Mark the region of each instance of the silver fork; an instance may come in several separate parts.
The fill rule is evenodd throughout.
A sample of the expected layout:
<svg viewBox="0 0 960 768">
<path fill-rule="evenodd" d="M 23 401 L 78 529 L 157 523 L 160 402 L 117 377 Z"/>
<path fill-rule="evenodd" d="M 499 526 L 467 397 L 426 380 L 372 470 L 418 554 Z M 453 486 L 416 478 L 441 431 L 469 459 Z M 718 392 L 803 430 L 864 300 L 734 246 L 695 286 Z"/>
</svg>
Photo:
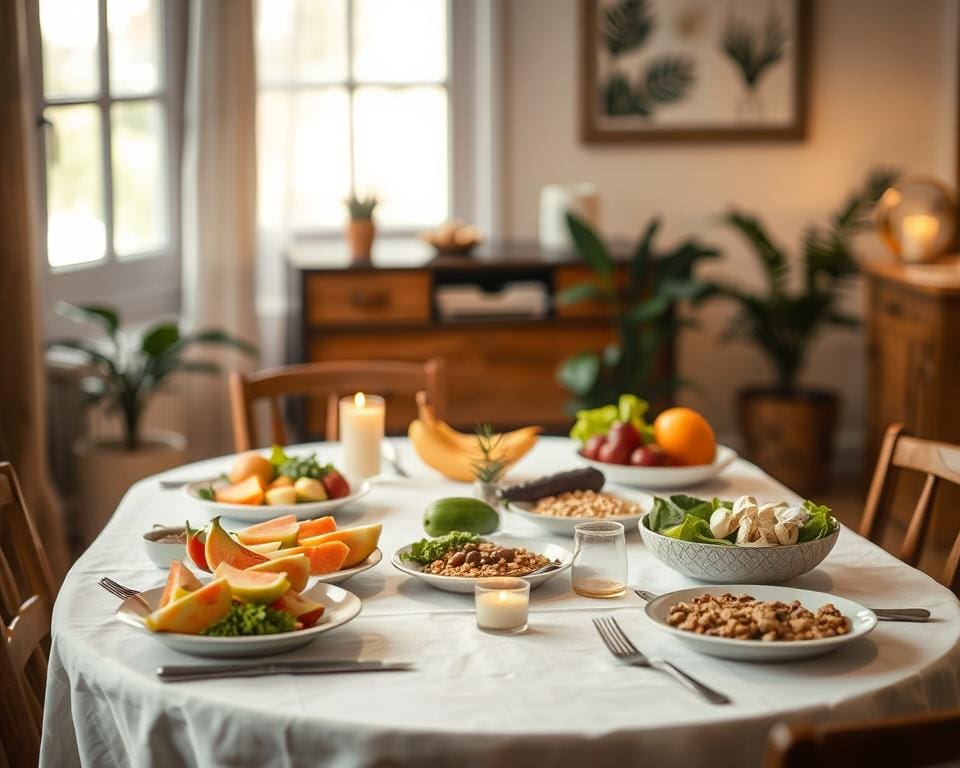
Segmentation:
<svg viewBox="0 0 960 768">
<path fill-rule="evenodd" d="M 139 603 L 149 612 L 152 610 L 147 602 L 140 595 L 138 591 L 121 584 L 108 577 L 104 577 L 99 580 L 98 585 L 123 601 L 132 598 L 136 598 Z"/>
<path fill-rule="evenodd" d="M 721 705 L 732 703 L 730 698 L 710 688 L 684 672 L 667 660 L 659 658 L 647 656 L 639 650 L 625 634 L 613 617 L 601 618 L 593 618 L 593 623 L 609 651 L 620 663 L 632 666 L 649 667 L 665 672 L 689 689 L 713 704 Z"/>
</svg>

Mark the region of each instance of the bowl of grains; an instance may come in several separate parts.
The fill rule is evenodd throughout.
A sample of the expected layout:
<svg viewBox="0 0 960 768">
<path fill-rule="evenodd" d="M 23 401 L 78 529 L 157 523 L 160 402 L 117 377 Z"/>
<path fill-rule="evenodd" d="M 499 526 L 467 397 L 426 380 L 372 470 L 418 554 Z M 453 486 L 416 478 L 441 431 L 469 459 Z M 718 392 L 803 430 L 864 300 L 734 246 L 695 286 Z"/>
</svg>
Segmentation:
<svg viewBox="0 0 960 768">
<path fill-rule="evenodd" d="M 877 619 L 873 612 L 859 604 L 836 595 L 786 587 L 747 585 L 724 585 L 688 588 L 662 595 L 646 604 L 646 616 L 659 628 L 669 633 L 678 641 L 702 653 L 723 658 L 746 661 L 784 661 L 818 656 L 835 650 L 845 644 L 863 637 L 875 628 Z"/>
<path fill-rule="evenodd" d="M 623 523 L 627 529 L 632 529 L 631 523 L 640 519 L 650 507 L 650 496 L 644 501 L 628 498 L 604 491 L 582 490 L 573 490 L 530 501 L 510 502 L 506 509 L 532 522 L 551 534 L 573 536 L 575 527 L 579 523 L 607 519 Z"/>
<path fill-rule="evenodd" d="M 436 539 L 424 539 L 396 550 L 391 559 L 393 566 L 406 574 L 424 581 L 431 586 L 446 591 L 473 594 L 476 579 L 494 577 L 516 577 L 529 581 L 533 589 L 572 566 L 573 553 L 555 544 L 510 536 L 482 537 L 471 533 L 452 532 Z"/>
</svg>

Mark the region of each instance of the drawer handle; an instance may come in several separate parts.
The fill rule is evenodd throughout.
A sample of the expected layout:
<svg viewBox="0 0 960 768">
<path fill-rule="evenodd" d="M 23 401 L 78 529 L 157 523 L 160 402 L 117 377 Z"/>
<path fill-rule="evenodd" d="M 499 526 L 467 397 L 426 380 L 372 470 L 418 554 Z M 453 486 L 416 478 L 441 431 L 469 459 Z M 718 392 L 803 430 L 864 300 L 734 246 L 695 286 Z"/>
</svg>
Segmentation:
<svg viewBox="0 0 960 768">
<path fill-rule="evenodd" d="M 377 309 L 385 307 L 389 302 L 389 296 L 387 292 L 383 291 L 367 291 L 357 290 L 349 293 L 349 300 L 352 305 L 358 308 L 367 309 Z"/>
</svg>

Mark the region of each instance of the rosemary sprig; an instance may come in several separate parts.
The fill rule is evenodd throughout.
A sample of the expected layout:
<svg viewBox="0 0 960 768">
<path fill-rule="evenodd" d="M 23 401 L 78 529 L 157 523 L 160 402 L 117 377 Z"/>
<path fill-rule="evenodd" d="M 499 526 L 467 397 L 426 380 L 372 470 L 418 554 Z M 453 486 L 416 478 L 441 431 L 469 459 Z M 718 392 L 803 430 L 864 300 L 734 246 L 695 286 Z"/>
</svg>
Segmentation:
<svg viewBox="0 0 960 768">
<path fill-rule="evenodd" d="M 488 484 L 497 484 L 507 469 L 507 464 L 504 460 L 504 454 L 501 448 L 502 434 L 495 433 L 490 423 L 477 424 L 475 432 L 478 448 L 482 458 L 472 464 L 475 479 L 480 482 Z"/>
</svg>

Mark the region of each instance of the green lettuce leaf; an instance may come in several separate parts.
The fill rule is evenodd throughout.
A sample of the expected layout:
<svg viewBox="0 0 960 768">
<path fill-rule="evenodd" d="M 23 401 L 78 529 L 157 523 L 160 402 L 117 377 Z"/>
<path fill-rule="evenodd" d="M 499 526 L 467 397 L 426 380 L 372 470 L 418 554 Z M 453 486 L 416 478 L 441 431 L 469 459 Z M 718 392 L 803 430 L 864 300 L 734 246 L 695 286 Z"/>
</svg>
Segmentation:
<svg viewBox="0 0 960 768">
<path fill-rule="evenodd" d="M 714 538 L 708 522 L 689 513 L 680 524 L 661 531 L 663 535 L 686 541 L 716 545 L 731 546 L 730 542 L 725 539 Z"/>
<path fill-rule="evenodd" d="M 798 543 L 803 543 L 826 537 L 835 531 L 838 526 L 836 519 L 831 516 L 831 509 L 824 505 L 817 505 L 807 499 L 802 506 L 811 516 L 801 528 L 798 535 Z"/>
<path fill-rule="evenodd" d="M 631 423 L 643 437 L 644 442 L 653 442 L 652 426 L 643 419 L 649 408 L 648 402 L 632 394 L 620 395 L 617 405 L 606 405 L 598 408 L 578 411 L 576 415 L 576 421 L 570 432 L 571 437 L 583 443 L 597 435 L 605 435 L 615 421 Z"/>
</svg>

